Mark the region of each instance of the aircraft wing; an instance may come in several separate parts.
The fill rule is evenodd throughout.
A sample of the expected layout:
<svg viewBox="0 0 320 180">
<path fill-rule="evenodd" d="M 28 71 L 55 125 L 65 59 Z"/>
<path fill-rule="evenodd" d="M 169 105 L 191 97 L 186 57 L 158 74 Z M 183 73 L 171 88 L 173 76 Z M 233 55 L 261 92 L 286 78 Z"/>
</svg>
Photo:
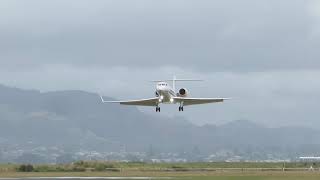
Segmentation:
<svg viewBox="0 0 320 180">
<path fill-rule="evenodd" d="M 180 97 L 174 97 L 173 99 L 177 102 L 183 102 L 184 107 L 185 106 L 192 105 L 202 104 L 213 103 L 223 102 L 225 100 L 231 99 L 229 98 L 196 98 Z"/>
<path fill-rule="evenodd" d="M 158 101 L 159 103 L 159 99 L 158 97 L 146 99 L 133 100 L 123 101 L 105 101 L 102 96 L 100 96 L 103 103 L 118 103 L 122 105 L 127 105 L 144 106 L 157 106 Z"/>
</svg>

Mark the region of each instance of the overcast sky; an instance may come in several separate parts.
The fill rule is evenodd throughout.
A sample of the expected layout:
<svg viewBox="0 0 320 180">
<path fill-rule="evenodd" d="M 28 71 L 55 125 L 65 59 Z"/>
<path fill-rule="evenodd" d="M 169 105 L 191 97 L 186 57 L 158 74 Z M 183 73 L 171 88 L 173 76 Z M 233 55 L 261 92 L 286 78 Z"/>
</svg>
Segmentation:
<svg viewBox="0 0 320 180">
<path fill-rule="evenodd" d="M 222 0 L 218 1 L 210 0 L 138 0 L 30 0 L 26 1 L 12 0 L 0 0 L 0 83 L 17 87 L 44 91 L 78 89 L 101 93 L 119 99 L 144 98 L 154 96 L 154 84 L 146 81 L 154 79 L 169 79 L 175 74 L 182 78 L 203 78 L 205 82 L 178 84 L 178 87 L 187 87 L 193 97 L 231 97 L 235 99 L 224 103 L 187 107 L 185 113 L 179 113 L 176 106 L 162 107 L 163 111 L 155 116 L 183 116 L 194 123 L 201 124 L 209 123 L 218 124 L 239 119 L 245 119 L 272 126 L 304 125 L 320 128 L 319 110 L 320 86 L 320 1 L 296 0 Z M 141 108 L 145 113 L 153 113 L 155 108 Z"/>
</svg>

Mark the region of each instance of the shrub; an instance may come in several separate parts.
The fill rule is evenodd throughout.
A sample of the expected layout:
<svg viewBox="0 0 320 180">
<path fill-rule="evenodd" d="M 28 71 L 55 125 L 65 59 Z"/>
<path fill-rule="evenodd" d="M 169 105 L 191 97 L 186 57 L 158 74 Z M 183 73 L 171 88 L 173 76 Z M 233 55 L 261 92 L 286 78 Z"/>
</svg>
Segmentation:
<svg viewBox="0 0 320 180">
<path fill-rule="evenodd" d="M 18 169 L 19 172 L 32 172 L 34 169 L 33 165 L 29 164 L 27 165 L 23 164 L 19 166 Z"/>
</svg>

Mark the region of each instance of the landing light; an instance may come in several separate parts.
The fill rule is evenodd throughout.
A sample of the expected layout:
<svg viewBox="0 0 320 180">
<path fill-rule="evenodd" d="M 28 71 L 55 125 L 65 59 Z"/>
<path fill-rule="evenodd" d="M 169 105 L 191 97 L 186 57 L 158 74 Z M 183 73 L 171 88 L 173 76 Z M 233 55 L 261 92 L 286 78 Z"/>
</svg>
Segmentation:
<svg viewBox="0 0 320 180">
<path fill-rule="evenodd" d="M 172 99 L 171 97 L 170 102 L 173 103 L 174 101 L 173 97 Z"/>
<path fill-rule="evenodd" d="M 165 98 L 162 96 L 160 96 L 160 99 L 163 100 Z"/>
</svg>

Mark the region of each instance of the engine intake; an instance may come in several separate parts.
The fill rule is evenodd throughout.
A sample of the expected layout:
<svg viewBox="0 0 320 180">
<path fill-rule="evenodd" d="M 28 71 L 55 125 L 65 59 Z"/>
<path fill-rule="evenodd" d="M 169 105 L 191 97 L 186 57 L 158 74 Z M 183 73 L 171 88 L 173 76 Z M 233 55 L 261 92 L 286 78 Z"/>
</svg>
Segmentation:
<svg viewBox="0 0 320 180">
<path fill-rule="evenodd" d="M 188 93 L 188 92 L 185 88 L 181 88 L 178 93 L 177 95 L 181 97 L 186 97 Z"/>
</svg>

